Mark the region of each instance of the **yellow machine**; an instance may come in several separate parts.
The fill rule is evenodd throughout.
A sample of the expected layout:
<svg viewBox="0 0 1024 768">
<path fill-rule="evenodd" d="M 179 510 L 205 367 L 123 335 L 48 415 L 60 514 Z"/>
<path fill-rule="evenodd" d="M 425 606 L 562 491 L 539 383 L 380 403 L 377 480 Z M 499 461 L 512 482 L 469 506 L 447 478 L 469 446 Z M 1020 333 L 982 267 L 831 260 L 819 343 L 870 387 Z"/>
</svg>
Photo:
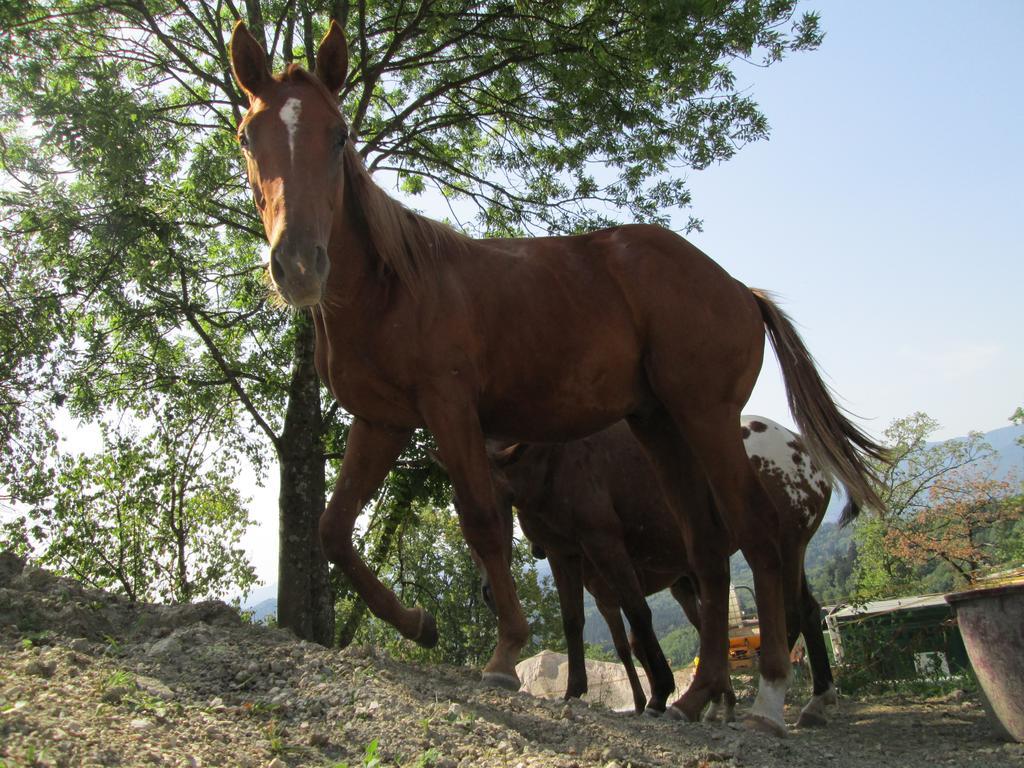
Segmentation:
<svg viewBox="0 0 1024 768">
<path fill-rule="evenodd" d="M 731 586 L 729 596 L 729 664 L 730 670 L 738 670 L 756 667 L 760 644 L 760 635 L 758 622 L 756 616 L 751 618 L 744 618 L 739 603 L 735 586 Z"/>
</svg>

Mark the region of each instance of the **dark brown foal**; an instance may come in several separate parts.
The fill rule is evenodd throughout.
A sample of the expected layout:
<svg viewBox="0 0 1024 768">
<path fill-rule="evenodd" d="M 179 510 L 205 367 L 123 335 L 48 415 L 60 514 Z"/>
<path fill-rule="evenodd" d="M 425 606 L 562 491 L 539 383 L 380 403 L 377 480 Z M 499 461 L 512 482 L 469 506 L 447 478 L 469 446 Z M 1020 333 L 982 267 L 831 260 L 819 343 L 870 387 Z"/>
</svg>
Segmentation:
<svg viewBox="0 0 1024 768">
<path fill-rule="evenodd" d="M 727 559 L 735 547 L 692 538 L 714 515 L 708 491 L 695 486 L 691 504 L 678 516 L 665 501 L 654 468 L 626 425 L 621 423 L 588 438 L 560 445 L 516 445 L 492 452 L 497 486 L 505 491 L 505 499 L 516 506 L 524 534 L 547 555 L 558 590 L 569 656 L 569 671 L 566 698 L 581 696 L 588 689 L 583 653 L 583 586 L 594 596 L 631 683 L 636 710 L 664 708 L 656 694 L 647 702 L 632 662 L 631 645 L 653 684 L 660 660 L 651 663 L 646 638 L 654 634 L 644 597 L 669 587 L 693 625 L 701 631 L 702 645 L 727 643 L 727 627 L 711 627 L 701 619 L 699 594 L 709 600 L 713 590 L 722 591 L 721 569 L 726 568 L 725 590 L 728 586 Z M 835 695 L 820 623 L 820 607 L 809 591 L 803 571 L 805 548 L 822 520 L 831 494 L 830 482 L 815 468 L 798 436 L 766 418 L 743 417 L 744 448 L 780 513 L 783 562 L 797 588 L 786 593 L 789 644 L 803 632 L 814 677 L 814 695 L 800 715 L 799 726 L 824 723 L 824 704 L 834 700 Z M 730 719 L 735 699 L 727 676 L 702 681 L 703 660 L 693 684 L 708 686 L 716 704 L 708 711 L 713 717 L 724 703 L 726 719 Z M 625 612 L 634 637 L 627 639 L 621 612 Z"/>
</svg>

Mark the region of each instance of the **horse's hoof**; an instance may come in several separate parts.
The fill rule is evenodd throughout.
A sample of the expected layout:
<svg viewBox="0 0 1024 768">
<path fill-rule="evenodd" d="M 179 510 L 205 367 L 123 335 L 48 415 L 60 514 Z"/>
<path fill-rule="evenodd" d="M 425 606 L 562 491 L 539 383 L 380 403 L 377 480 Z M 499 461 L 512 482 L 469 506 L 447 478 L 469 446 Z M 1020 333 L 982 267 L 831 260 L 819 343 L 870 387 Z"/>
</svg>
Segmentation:
<svg viewBox="0 0 1024 768">
<path fill-rule="evenodd" d="M 411 638 L 415 642 L 419 645 L 425 648 L 431 648 L 435 647 L 438 641 L 438 632 L 436 622 L 434 618 L 430 613 L 420 606 L 413 608 L 420 613 L 419 628 L 416 636 Z"/>
<path fill-rule="evenodd" d="M 674 705 L 667 708 L 666 713 L 667 718 L 676 721 L 687 722 L 691 722 L 687 715 L 679 708 Z"/>
<path fill-rule="evenodd" d="M 769 719 L 763 716 L 754 714 L 749 714 L 743 719 L 742 724 L 744 728 L 751 731 L 765 733 L 780 738 L 784 738 L 788 736 L 788 730 L 785 725 Z"/>
<path fill-rule="evenodd" d="M 653 708 L 647 705 L 643 711 L 643 715 L 647 717 L 654 718 L 660 718 L 664 712 Z"/>
<path fill-rule="evenodd" d="M 809 727 L 823 727 L 827 725 L 827 720 L 825 716 L 816 712 L 802 711 L 796 723 L 796 727 L 800 728 Z"/>
<path fill-rule="evenodd" d="M 498 672 L 483 672 L 481 681 L 483 685 L 490 687 L 494 687 L 512 691 L 518 691 L 521 686 L 520 680 L 516 676 Z"/>
</svg>

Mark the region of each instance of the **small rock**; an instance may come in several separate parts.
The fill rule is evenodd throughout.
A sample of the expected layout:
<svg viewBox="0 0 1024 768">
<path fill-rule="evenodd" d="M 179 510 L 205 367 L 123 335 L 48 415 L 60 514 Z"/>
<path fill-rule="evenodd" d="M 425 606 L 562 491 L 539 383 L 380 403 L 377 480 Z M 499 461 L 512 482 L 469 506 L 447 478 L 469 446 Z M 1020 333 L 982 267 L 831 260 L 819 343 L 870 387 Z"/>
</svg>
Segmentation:
<svg viewBox="0 0 1024 768">
<path fill-rule="evenodd" d="M 175 695 L 171 689 L 162 682 L 156 679 L 143 676 L 136 676 L 135 681 L 138 689 L 158 698 L 168 701 L 173 699 Z"/>
<path fill-rule="evenodd" d="M 92 644 L 84 638 L 76 638 L 70 642 L 68 647 L 73 651 L 80 653 L 90 653 L 92 648 Z"/>
<path fill-rule="evenodd" d="M 181 640 L 175 633 L 151 644 L 149 648 L 146 652 L 148 656 L 178 656 L 184 652 L 184 645 Z"/>
<path fill-rule="evenodd" d="M 132 690 L 126 686 L 114 686 L 104 691 L 101 695 L 101 701 L 106 703 L 117 704 L 121 702 Z"/>
<path fill-rule="evenodd" d="M 138 718 L 130 721 L 129 726 L 134 730 L 147 730 L 150 728 L 155 724 L 150 720 L 142 718 Z"/>
<path fill-rule="evenodd" d="M 310 746 L 317 747 L 322 747 L 327 746 L 329 742 L 329 738 L 327 734 L 318 730 L 312 730 L 309 735 L 307 741 Z"/>
<path fill-rule="evenodd" d="M 40 659 L 33 661 L 26 665 L 25 671 L 29 674 L 45 678 L 51 678 L 56 670 L 56 662 L 50 661 L 45 661 Z"/>
</svg>

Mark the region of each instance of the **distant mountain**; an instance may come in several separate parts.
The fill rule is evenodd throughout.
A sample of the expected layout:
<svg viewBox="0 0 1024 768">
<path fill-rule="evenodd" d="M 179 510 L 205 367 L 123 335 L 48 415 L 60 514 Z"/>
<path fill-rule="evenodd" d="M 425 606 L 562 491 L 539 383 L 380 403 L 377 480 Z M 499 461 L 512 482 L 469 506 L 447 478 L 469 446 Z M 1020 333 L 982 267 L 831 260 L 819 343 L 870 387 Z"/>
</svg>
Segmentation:
<svg viewBox="0 0 1024 768">
<path fill-rule="evenodd" d="M 996 474 L 1001 477 L 1013 471 L 1019 480 L 1024 480 L 1024 446 L 1019 442 L 1024 436 L 1024 426 L 1011 425 L 985 433 L 985 439 L 999 454 Z"/>
<path fill-rule="evenodd" d="M 248 593 L 242 601 L 242 608 L 253 613 L 254 620 L 262 621 L 269 617 L 276 617 L 277 605 L 277 583 L 257 588 Z"/>
<path fill-rule="evenodd" d="M 1019 481 L 1024 479 L 1024 446 L 1018 442 L 1024 435 L 1024 426 L 1012 425 L 985 432 L 983 437 L 997 453 L 994 477 L 1001 478 L 1014 473 Z M 840 491 L 834 492 L 826 512 L 825 521 L 833 522 L 837 521 L 846 502 L 845 495 Z M 933 446 L 949 441 L 937 441 L 927 444 Z M 949 440 L 965 440 L 967 437 L 956 437 Z"/>
<path fill-rule="evenodd" d="M 277 598 L 272 598 L 260 602 L 246 609 L 252 611 L 254 621 L 264 621 L 268 618 L 276 618 L 277 606 Z"/>
</svg>

